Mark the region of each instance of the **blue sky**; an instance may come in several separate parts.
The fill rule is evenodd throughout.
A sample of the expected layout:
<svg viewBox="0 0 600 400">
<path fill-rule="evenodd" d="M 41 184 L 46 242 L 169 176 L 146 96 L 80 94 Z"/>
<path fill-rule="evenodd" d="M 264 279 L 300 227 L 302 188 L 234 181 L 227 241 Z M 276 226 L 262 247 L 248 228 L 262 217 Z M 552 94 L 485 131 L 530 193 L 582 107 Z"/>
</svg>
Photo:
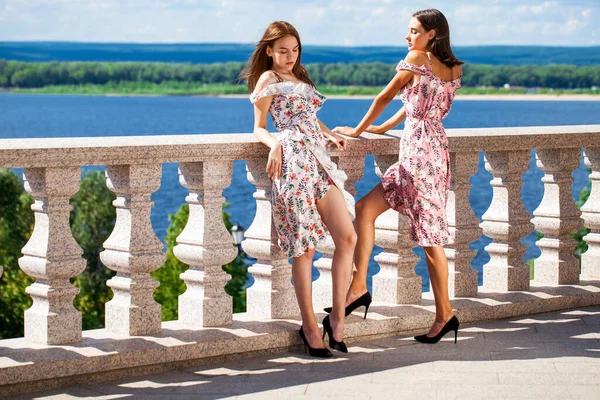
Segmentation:
<svg viewBox="0 0 600 400">
<path fill-rule="evenodd" d="M 450 21 L 452 44 L 457 45 L 549 45 L 582 46 L 600 45 L 600 0 L 558 0 L 554 1 L 514 0 L 461 1 L 455 0 L 436 1 L 362 0 L 166 0 L 0 0 L 0 41 L 41 41 L 122 42 L 146 43 L 257 42 L 268 23 L 275 20 L 286 20 L 296 26 L 304 44 L 327 45 L 405 45 L 404 37 L 411 13 L 422 8 L 439 8 Z"/>
</svg>

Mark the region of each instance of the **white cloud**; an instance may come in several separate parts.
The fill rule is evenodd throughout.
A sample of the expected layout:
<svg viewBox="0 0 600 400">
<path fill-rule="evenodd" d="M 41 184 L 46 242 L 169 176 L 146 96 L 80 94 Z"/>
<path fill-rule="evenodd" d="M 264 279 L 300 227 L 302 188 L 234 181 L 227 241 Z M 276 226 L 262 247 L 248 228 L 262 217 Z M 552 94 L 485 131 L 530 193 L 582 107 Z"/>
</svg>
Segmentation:
<svg viewBox="0 0 600 400">
<path fill-rule="evenodd" d="M 16 0 L 0 0 L 0 41 L 21 40 L 56 40 L 110 42 L 256 42 L 267 25 L 274 20 L 286 20 L 294 24 L 299 31 L 305 44 L 338 45 L 404 45 L 404 37 L 411 14 L 418 9 L 436 7 L 444 12 L 450 23 L 453 45 L 514 44 L 553 45 L 599 45 L 599 27 L 594 21 L 600 20 L 600 3 L 596 0 L 558 0 L 554 1 L 532 0 L 489 0 L 485 1 L 451 0 L 414 0 L 410 3 L 398 0 L 329 1 L 311 0 L 296 3 L 288 2 L 284 8 L 279 0 Z"/>
</svg>

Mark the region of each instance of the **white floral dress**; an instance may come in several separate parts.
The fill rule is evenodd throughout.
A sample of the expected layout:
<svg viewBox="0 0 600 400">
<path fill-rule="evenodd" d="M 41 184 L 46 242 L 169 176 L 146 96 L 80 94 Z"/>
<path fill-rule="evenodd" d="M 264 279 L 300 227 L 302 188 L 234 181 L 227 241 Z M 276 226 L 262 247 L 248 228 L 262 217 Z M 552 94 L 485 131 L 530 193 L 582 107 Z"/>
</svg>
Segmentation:
<svg viewBox="0 0 600 400">
<path fill-rule="evenodd" d="M 326 238 L 327 231 L 317 210 L 318 201 L 323 197 L 334 183 L 344 196 L 348 212 L 354 217 L 354 199 L 344 188 L 346 174 L 333 163 L 325 147 L 325 141 L 315 113 L 321 108 L 326 98 L 311 85 L 301 82 L 285 81 L 271 84 L 258 93 L 251 94 L 250 99 L 252 103 L 266 96 L 274 96 L 269 111 L 278 133 L 276 137 L 282 145 L 282 171 L 281 178 L 273 181 L 273 220 L 277 231 L 279 247 L 290 257 L 297 257 L 314 248 Z"/>
</svg>

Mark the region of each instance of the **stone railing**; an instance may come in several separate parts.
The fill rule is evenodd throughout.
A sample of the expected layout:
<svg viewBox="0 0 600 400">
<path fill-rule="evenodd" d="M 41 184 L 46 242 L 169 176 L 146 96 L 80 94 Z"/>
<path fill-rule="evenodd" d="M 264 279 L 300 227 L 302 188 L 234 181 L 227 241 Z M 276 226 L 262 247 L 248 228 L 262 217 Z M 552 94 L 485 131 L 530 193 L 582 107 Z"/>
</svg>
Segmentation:
<svg viewBox="0 0 600 400">
<path fill-rule="evenodd" d="M 106 376 L 155 370 L 210 357 L 298 345 L 296 333 L 298 310 L 291 282 L 291 264 L 277 246 L 271 220 L 271 183 L 265 172 L 267 150 L 251 134 L 0 140 L 0 168 L 23 168 L 24 187 L 34 198 L 35 228 L 19 262 L 20 269 L 37 280 L 26 290 L 34 304 L 25 313 L 25 338 L 0 341 L 0 392 L 10 393 L 73 382 L 73 377 Z M 447 212 L 454 244 L 446 247 L 450 268 L 450 291 L 460 317 L 465 322 L 600 303 L 600 125 L 515 128 L 448 130 L 453 178 Z M 374 319 L 349 320 L 346 337 L 353 338 L 425 328 L 432 320 L 431 294 L 421 292 L 421 278 L 415 272 L 414 244 L 408 240 L 406 220 L 390 209 L 376 221 L 376 244 L 384 249 L 376 258 L 382 270 L 373 277 Z M 106 165 L 107 186 L 115 193 L 116 223 L 100 257 L 104 265 L 118 274 L 107 282 L 115 296 L 106 305 L 105 329 L 82 332 L 81 314 L 72 304 L 78 289 L 69 282 L 86 268 L 82 253 L 69 228 L 69 198 L 78 191 L 81 166 Z M 161 306 L 151 297 L 158 284 L 149 274 L 164 263 L 163 245 L 150 226 L 151 194 L 159 188 L 162 163 L 179 162 L 179 180 L 188 191 L 189 219 L 174 248 L 175 257 L 191 266 L 181 277 L 188 289 L 179 298 L 179 321 L 161 322 Z M 236 258 L 236 250 L 222 220 L 223 189 L 231 184 L 232 160 L 247 160 L 247 178 L 256 188 L 257 212 L 241 246 L 258 261 L 249 269 L 255 282 L 247 291 L 247 313 L 233 315 L 231 298 L 223 290 L 229 276 L 220 267 Z M 354 184 L 363 176 L 365 155 L 374 154 L 378 175 L 397 160 L 399 131 L 387 136 L 370 135 L 350 141 L 347 151 L 332 153 L 334 159 L 348 175 L 347 189 L 355 195 Z M 493 200 L 481 223 L 469 205 L 470 177 L 476 173 L 480 151 L 485 152 L 486 168 L 492 175 Z M 528 169 L 531 149 L 536 149 L 539 167 L 543 172 L 544 196 L 532 219 L 521 201 L 522 174 Z M 332 240 L 320 248 L 324 256 L 315 263 L 321 275 L 313 284 L 315 307 L 330 303 Z M 580 212 L 571 195 L 572 171 L 578 167 L 582 148 L 591 171 L 592 192 Z M 483 234 L 494 240 L 486 248 L 491 260 L 483 268 L 483 287 L 478 287 L 477 272 L 470 266 L 474 253 L 468 245 Z M 534 261 L 535 281 L 529 281 L 530 267 L 522 260 L 526 249 L 521 240 L 535 228 L 545 236 L 537 242 L 542 255 Z M 572 255 L 576 244 L 569 235 L 584 226 L 592 230 L 585 238 L 589 248 L 580 261 Z M 138 349 L 132 340 L 136 338 L 145 338 Z"/>
</svg>

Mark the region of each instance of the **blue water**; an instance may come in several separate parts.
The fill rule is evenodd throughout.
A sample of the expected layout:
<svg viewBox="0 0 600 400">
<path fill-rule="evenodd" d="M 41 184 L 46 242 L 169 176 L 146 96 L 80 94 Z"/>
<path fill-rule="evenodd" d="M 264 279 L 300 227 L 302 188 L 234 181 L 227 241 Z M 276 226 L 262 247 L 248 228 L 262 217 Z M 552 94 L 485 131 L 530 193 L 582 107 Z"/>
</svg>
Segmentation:
<svg viewBox="0 0 600 400">
<path fill-rule="evenodd" d="M 16 95 L 0 94 L 0 138 L 14 138 L 127 136 L 136 135 L 192 134 L 234 133 L 250 132 L 253 124 L 252 106 L 247 99 L 199 97 L 113 97 L 91 96 Z M 450 114 L 444 121 L 446 128 L 464 128 L 600 124 L 600 101 L 456 101 Z M 169 223 L 168 215 L 176 212 L 185 201 L 187 190 L 178 183 L 177 164 L 164 164 L 161 188 L 151 196 L 155 204 L 150 217 L 157 236 L 164 241 Z M 231 186 L 224 190 L 224 196 L 231 205 L 227 210 L 231 215 L 232 221 L 246 228 L 250 226 L 255 214 L 254 186 L 246 180 L 245 161 L 235 161 Z M 331 99 L 327 101 L 319 116 L 329 126 L 356 124 L 370 105 L 371 101 Z M 489 183 L 491 175 L 485 171 L 481 155 L 478 172 L 471 178 L 472 186 L 470 200 L 475 214 L 480 218 L 491 203 L 492 193 Z M 526 208 L 531 214 L 539 204 L 543 195 L 542 173 L 535 165 L 535 158 L 532 150 L 531 168 L 523 176 L 522 196 Z M 356 184 L 357 198 L 364 196 L 379 180 L 374 172 L 373 156 L 365 158 L 365 176 Z M 478 252 L 471 265 L 481 274 L 482 267 L 489 258 L 482 248 L 491 240 L 483 236 L 471 246 Z M 579 192 L 588 184 L 588 172 L 582 163 L 574 173 L 573 196 L 579 199 Z M 531 259 L 540 254 L 534 243 L 535 232 L 523 241 L 530 247 L 524 258 Z M 430 290 L 425 265 L 422 259 L 415 270 L 423 277 L 423 290 Z M 387 119 L 402 105 L 397 99 L 389 106 L 379 120 Z M 369 277 L 377 272 L 379 268 L 373 260 L 370 265 Z M 422 257 L 422 252 L 417 248 L 416 253 Z"/>
</svg>

